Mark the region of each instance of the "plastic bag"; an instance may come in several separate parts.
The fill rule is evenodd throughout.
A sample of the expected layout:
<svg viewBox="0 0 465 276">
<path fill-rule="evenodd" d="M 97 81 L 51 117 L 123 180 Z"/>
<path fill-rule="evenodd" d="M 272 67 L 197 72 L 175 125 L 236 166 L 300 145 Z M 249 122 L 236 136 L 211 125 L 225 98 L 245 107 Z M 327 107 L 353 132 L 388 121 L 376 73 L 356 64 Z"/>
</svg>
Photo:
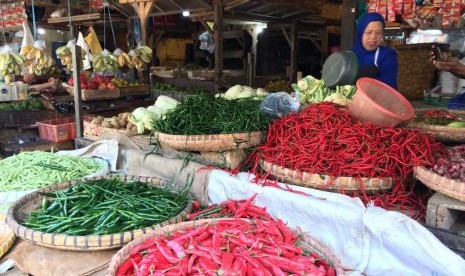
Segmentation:
<svg viewBox="0 0 465 276">
<path fill-rule="evenodd" d="M 199 35 L 199 37 L 200 43 L 201 41 L 199 48 L 202 50 L 207 50 L 211 55 L 214 51 L 214 42 L 212 36 L 207 32 L 205 32 Z"/>
<path fill-rule="evenodd" d="M 274 119 L 278 119 L 287 115 L 291 113 L 297 113 L 300 107 L 300 103 L 298 99 L 294 98 L 286 92 L 275 92 L 277 93 L 272 93 L 265 97 L 265 98 L 260 105 L 260 111 L 270 118 Z"/>
</svg>

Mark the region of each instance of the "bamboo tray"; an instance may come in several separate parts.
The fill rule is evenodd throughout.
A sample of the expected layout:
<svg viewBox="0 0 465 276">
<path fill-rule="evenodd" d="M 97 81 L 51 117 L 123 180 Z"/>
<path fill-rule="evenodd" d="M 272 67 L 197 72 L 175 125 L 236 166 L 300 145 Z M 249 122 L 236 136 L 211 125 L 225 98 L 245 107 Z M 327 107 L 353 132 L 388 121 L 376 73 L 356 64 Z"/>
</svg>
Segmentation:
<svg viewBox="0 0 465 276">
<path fill-rule="evenodd" d="M 405 124 L 404 127 L 409 129 L 416 130 L 421 132 L 426 133 L 434 137 L 437 141 L 448 142 L 465 142 L 465 128 L 451 127 L 446 126 L 434 125 L 427 124 L 410 121 Z M 465 120 L 465 110 L 446 110 L 450 113 Z M 416 109 L 415 112 L 419 114 L 432 109 Z"/>
<path fill-rule="evenodd" d="M 235 150 L 256 146 L 265 141 L 266 137 L 266 132 L 262 132 L 256 131 L 258 132 L 211 135 L 174 135 L 161 133 L 157 133 L 154 135 L 155 139 L 154 140 L 159 142 L 162 146 L 166 146 L 175 149 L 183 151 L 213 152 Z"/>
<path fill-rule="evenodd" d="M 8 226 L 5 222 L 5 215 L 1 214 L 0 215 L 0 258 L 10 249 L 14 242 L 16 238 L 13 232 Z"/>
<path fill-rule="evenodd" d="M 457 180 L 444 177 L 425 167 L 421 166 L 416 166 L 413 171 L 415 177 L 428 187 L 440 193 L 459 200 L 465 202 L 465 183 Z"/>
<path fill-rule="evenodd" d="M 212 223 L 213 219 L 205 219 L 203 220 L 184 222 L 159 228 L 152 232 L 141 236 L 127 244 L 114 255 L 109 265 L 106 276 L 114 276 L 119 266 L 129 257 L 131 249 L 142 243 L 149 238 L 154 236 L 165 235 L 172 232 L 180 230 L 187 227 L 193 227 L 208 223 Z M 326 246 L 322 244 L 310 235 L 302 232 L 301 238 L 299 241 L 298 245 L 306 250 L 306 251 L 315 252 L 326 259 L 336 271 L 336 275 L 345 275 L 340 261 L 336 255 Z"/>
<path fill-rule="evenodd" d="M 365 190 L 373 192 L 384 191 L 392 189 L 393 182 L 391 178 L 366 178 L 344 177 L 337 177 L 325 175 L 315 174 L 288 169 L 262 160 L 260 164 L 263 170 L 264 170 L 281 181 L 300 186 L 326 190 L 339 190 L 356 191 L 361 190 L 360 181 L 362 182 Z"/>
<path fill-rule="evenodd" d="M 57 183 L 31 193 L 22 197 L 13 204 L 8 211 L 6 221 L 16 236 L 35 244 L 51 248 L 72 251 L 93 251 L 104 250 L 121 247 L 141 235 L 167 225 L 181 222 L 185 219 L 187 215 L 192 209 L 192 203 L 190 200 L 185 209 L 181 211 L 178 215 L 162 223 L 148 227 L 116 234 L 102 235 L 91 235 L 85 236 L 47 233 L 39 231 L 26 227 L 21 224 L 25 219 L 28 213 L 38 208 L 41 204 L 43 196 L 38 193 L 43 192 L 52 192 L 68 188 L 72 185 L 76 184 L 77 180 L 73 180 L 67 182 Z M 121 176 L 121 181 L 129 181 L 134 180 L 148 183 L 152 185 L 163 187 L 172 188 L 171 182 L 161 180 L 156 178 L 133 176 Z M 110 176 L 87 178 L 92 180 L 99 179 L 108 179 Z"/>
</svg>

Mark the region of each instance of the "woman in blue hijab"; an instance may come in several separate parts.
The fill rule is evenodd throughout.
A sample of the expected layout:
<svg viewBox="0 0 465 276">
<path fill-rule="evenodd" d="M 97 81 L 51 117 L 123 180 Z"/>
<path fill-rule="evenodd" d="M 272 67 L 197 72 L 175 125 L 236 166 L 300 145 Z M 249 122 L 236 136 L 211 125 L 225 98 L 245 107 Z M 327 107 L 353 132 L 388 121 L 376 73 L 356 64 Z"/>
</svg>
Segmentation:
<svg viewBox="0 0 465 276">
<path fill-rule="evenodd" d="M 376 79 L 389 85 L 393 88 L 397 90 L 397 79 L 398 65 L 396 52 L 392 49 L 381 45 L 383 44 L 383 33 L 385 25 L 385 21 L 381 15 L 377 13 L 367 13 L 361 17 L 356 28 L 355 40 L 354 45 L 352 50 L 358 58 L 359 68 L 358 78 L 364 77 L 368 77 Z"/>
</svg>

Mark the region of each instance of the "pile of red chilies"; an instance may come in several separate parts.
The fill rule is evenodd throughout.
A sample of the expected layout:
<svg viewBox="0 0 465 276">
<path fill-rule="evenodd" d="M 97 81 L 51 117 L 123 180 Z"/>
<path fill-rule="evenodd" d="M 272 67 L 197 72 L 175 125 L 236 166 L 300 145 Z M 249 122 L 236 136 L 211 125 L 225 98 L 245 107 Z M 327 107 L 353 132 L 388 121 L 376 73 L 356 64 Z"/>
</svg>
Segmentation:
<svg viewBox="0 0 465 276">
<path fill-rule="evenodd" d="M 233 216 L 235 217 L 228 220 L 215 220 L 210 223 L 173 232 L 166 236 L 152 237 L 131 249 L 129 258 L 118 268 L 116 275 L 279 275 L 315 275 L 330 276 L 335 275 L 335 270 L 320 256 L 314 252 L 306 254 L 301 247 L 296 246 L 298 236 L 287 227 L 282 220 L 274 220 L 266 213 L 265 209 L 251 204 L 254 197 L 246 201 L 228 201 L 220 205 L 226 208 L 235 209 Z M 263 219 L 242 220 L 238 217 L 258 216 Z M 219 205 L 206 209 L 212 212 Z"/>
<path fill-rule="evenodd" d="M 405 210 L 423 217 L 425 205 L 414 197 L 412 192 L 407 193 L 404 182 L 408 174 L 412 172 L 414 166 L 425 166 L 430 167 L 434 162 L 434 153 L 446 150 L 440 143 L 435 142 L 433 138 L 416 131 L 400 128 L 382 127 L 367 123 L 360 123 L 342 106 L 326 102 L 310 105 L 300 113 L 291 115 L 275 121 L 270 126 L 268 131 L 267 142 L 257 147 L 254 169 L 255 174 L 261 159 L 266 161 L 289 169 L 333 176 L 337 176 L 377 178 L 390 177 L 395 181 L 392 193 L 380 195 L 367 195 L 363 190 L 360 196 L 365 203 L 372 202 L 376 205 L 391 210 Z"/>
</svg>

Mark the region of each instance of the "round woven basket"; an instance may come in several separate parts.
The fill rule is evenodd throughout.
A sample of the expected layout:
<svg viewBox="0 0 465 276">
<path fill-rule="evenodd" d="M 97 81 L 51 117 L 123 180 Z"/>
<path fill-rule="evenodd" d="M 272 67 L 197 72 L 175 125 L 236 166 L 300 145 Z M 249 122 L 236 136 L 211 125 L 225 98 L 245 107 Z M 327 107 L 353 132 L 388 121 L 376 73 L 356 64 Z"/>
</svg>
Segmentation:
<svg viewBox="0 0 465 276">
<path fill-rule="evenodd" d="M 43 196 L 39 193 L 48 193 L 65 189 L 77 183 L 78 179 L 66 182 L 57 183 L 31 193 L 22 197 L 13 204 L 9 209 L 7 213 L 6 221 L 16 236 L 35 244 L 51 248 L 73 251 L 95 251 L 121 247 L 131 241 L 136 237 L 155 229 L 167 225 L 182 222 L 192 209 L 192 203 L 190 200 L 185 209 L 174 217 L 162 223 L 148 227 L 120 233 L 104 235 L 89 235 L 85 236 L 47 233 L 31 229 L 22 225 L 28 214 L 32 211 L 40 207 Z M 148 183 L 148 184 L 161 187 L 172 188 L 172 183 L 155 178 L 134 176 L 121 176 L 121 181 L 129 181 L 134 180 Z M 111 176 L 87 178 L 84 179 L 107 179 Z"/>
<path fill-rule="evenodd" d="M 0 215 L 0 258 L 10 249 L 14 242 L 16 237 L 15 236 L 13 232 L 6 223 L 5 220 L 5 215 L 1 214 Z"/>
<path fill-rule="evenodd" d="M 107 273 L 107 276 L 111 276 L 115 275 L 118 268 L 129 256 L 132 248 L 142 243 L 149 238 L 155 236 L 163 235 L 189 227 L 199 226 L 206 223 L 211 223 L 213 219 L 205 219 L 203 220 L 184 222 L 159 228 L 152 232 L 139 237 L 126 245 L 115 254 L 110 262 Z M 301 234 L 298 245 L 307 251 L 314 252 L 325 258 L 328 262 L 335 270 L 337 275 L 344 275 L 343 269 L 340 261 L 336 255 L 326 246 L 317 241 L 317 240 L 308 234 L 304 233 L 298 233 Z"/>
<path fill-rule="evenodd" d="M 337 177 L 325 175 L 302 172 L 285 168 L 262 160 L 260 164 L 263 170 L 264 170 L 279 180 L 288 183 L 306 187 L 328 190 L 341 190 L 354 191 L 361 190 L 360 180 L 363 185 L 365 191 L 377 192 L 378 191 L 385 191 L 392 188 L 393 182 L 391 178 L 366 178 L 344 177 Z"/>
<path fill-rule="evenodd" d="M 448 196 L 465 202 L 465 183 L 457 180 L 444 177 L 422 166 L 416 166 L 413 171 L 415 177 L 428 187 L 438 192 Z"/>
<path fill-rule="evenodd" d="M 266 137 L 266 132 L 256 132 L 244 133 L 209 135 L 173 135 L 161 133 L 154 134 L 156 140 L 163 146 L 164 146 L 183 151 L 215 152 L 222 151 L 226 151 L 246 148 L 255 146 L 265 141 Z"/>
<path fill-rule="evenodd" d="M 465 142 L 465 128 L 452 127 L 426 124 L 409 121 L 403 127 L 429 134 L 434 137 L 437 141 L 448 142 Z M 465 120 L 465 110 L 446 110 L 450 113 Z M 417 115 L 425 112 L 432 109 L 416 109 L 415 111 Z"/>
</svg>

